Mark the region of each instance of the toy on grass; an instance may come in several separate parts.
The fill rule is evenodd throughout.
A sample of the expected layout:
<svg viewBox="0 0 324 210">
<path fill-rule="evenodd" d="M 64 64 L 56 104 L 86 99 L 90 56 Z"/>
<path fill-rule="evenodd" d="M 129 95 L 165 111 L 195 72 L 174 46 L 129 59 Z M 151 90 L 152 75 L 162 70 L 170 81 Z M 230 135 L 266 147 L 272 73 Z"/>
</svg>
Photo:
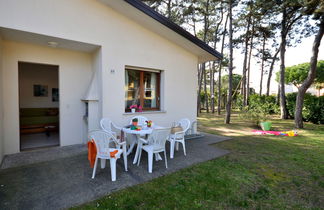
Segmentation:
<svg viewBox="0 0 324 210">
<path fill-rule="evenodd" d="M 296 130 L 287 131 L 283 132 L 277 131 L 270 131 L 256 130 L 251 131 L 256 134 L 263 135 L 270 135 L 285 136 L 297 136 L 298 134 Z"/>
</svg>

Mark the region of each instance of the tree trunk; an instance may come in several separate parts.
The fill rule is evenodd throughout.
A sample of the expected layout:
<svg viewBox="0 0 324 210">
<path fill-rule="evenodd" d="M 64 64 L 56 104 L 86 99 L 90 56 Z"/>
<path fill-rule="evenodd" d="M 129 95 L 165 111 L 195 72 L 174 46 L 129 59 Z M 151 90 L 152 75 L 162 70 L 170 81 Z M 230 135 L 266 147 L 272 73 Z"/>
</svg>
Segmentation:
<svg viewBox="0 0 324 210">
<path fill-rule="evenodd" d="M 232 0 L 229 0 L 229 22 L 229 62 L 228 73 L 229 71 L 229 78 L 228 93 L 228 97 L 226 107 L 226 112 L 225 123 L 228 124 L 230 123 L 231 112 L 232 94 L 232 79 L 233 61 L 233 34 L 232 23 L 233 19 L 232 14 Z"/>
<path fill-rule="evenodd" d="M 198 65 L 198 88 L 197 103 L 197 115 L 198 117 L 200 112 L 201 114 L 201 99 L 200 94 L 201 96 L 202 83 L 203 75 L 203 71 L 201 67 L 201 66 Z"/>
<path fill-rule="evenodd" d="M 280 105 L 281 115 L 281 119 L 286 119 L 288 118 L 288 114 L 286 105 L 285 88 L 285 61 L 286 41 L 286 17 L 286 8 L 283 8 L 282 17 L 281 28 L 281 38 L 280 57 L 281 62 L 280 69 L 280 83 L 279 81 L 280 87 Z"/>
<path fill-rule="evenodd" d="M 204 100 L 205 106 L 207 113 L 209 113 L 208 101 L 207 86 L 207 77 L 206 79 L 207 75 L 206 66 L 204 62 L 202 65 L 203 70 L 204 82 L 204 87 L 205 101 Z"/>
<path fill-rule="evenodd" d="M 207 34 L 209 27 L 209 0 L 207 0 L 206 5 L 206 12 L 204 16 L 204 35 L 203 39 L 205 43 L 207 39 Z M 204 74 L 204 85 L 205 101 L 205 107 L 208 114 L 209 112 L 208 98 L 207 89 L 207 73 L 205 63 L 203 64 Z"/>
<path fill-rule="evenodd" d="M 276 101 L 277 105 L 280 105 L 280 85 L 278 82 L 278 87 Z"/>
<path fill-rule="evenodd" d="M 222 99 L 221 90 L 221 77 L 222 73 L 221 75 L 222 67 L 222 60 L 219 61 L 218 78 L 218 101 L 217 114 L 220 115 L 221 113 L 221 97 Z M 225 39 L 228 19 L 229 17 L 229 15 L 227 15 L 225 22 L 224 30 L 222 38 L 221 53 L 222 54 L 223 54 L 224 48 Z"/>
<path fill-rule="evenodd" d="M 208 29 L 209 29 L 209 0 L 207 0 L 206 5 L 206 13 L 204 15 L 204 28 L 203 41 L 206 42 Z"/>
<path fill-rule="evenodd" d="M 223 21 L 224 13 L 223 7 L 223 3 L 221 3 L 221 16 L 219 21 L 216 25 L 215 33 L 214 38 L 214 49 L 216 50 L 217 41 L 218 37 L 219 28 Z"/>
<path fill-rule="evenodd" d="M 168 0 L 167 5 L 167 16 L 170 20 L 171 18 L 171 13 L 172 15 L 171 8 L 172 10 L 171 6 L 172 0 Z"/>
<path fill-rule="evenodd" d="M 247 72 L 247 76 L 246 93 L 246 97 L 244 102 L 244 106 L 247 106 L 248 104 L 248 100 L 250 93 L 250 72 L 251 62 L 253 46 L 254 31 L 255 27 L 254 25 L 254 21 L 252 21 L 252 29 L 251 38 L 249 54 L 248 65 Z"/>
<path fill-rule="evenodd" d="M 247 105 L 246 100 L 246 93 L 247 95 L 246 86 L 246 81 L 247 63 L 248 51 L 249 37 L 248 33 L 250 29 L 251 20 L 251 16 L 250 15 L 247 21 L 248 21 L 247 28 L 245 36 L 245 49 L 244 53 L 243 70 L 242 77 L 241 94 L 243 94 L 243 106 L 245 106 Z"/>
<path fill-rule="evenodd" d="M 210 88 L 211 100 L 210 105 L 211 103 L 211 112 L 214 113 L 215 111 L 214 96 L 214 70 L 215 66 L 213 62 L 213 65 L 211 65 L 211 61 L 209 64 L 210 68 Z"/>
<path fill-rule="evenodd" d="M 264 72 L 264 68 L 265 54 L 265 50 L 266 38 L 264 35 L 263 39 L 262 52 L 261 70 L 260 85 L 260 89 L 259 94 L 261 97 L 262 93 L 263 79 Z"/>
<path fill-rule="evenodd" d="M 211 87 L 211 112 L 214 113 L 215 113 L 215 77 L 214 77 L 216 66 L 216 61 L 214 61 L 213 64 L 212 72 Z M 223 21 L 224 13 L 223 9 L 223 5 L 221 2 L 221 17 L 218 23 L 217 22 L 214 38 L 214 49 L 216 50 L 217 41 L 218 37 L 218 33 L 219 29 L 220 26 Z"/>
<path fill-rule="evenodd" d="M 298 89 L 298 92 L 296 100 L 295 121 L 295 127 L 298 128 L 303 128 L 302 111 L 304 99 L 305 94 L 307 90 L 313 82 L 316 76 L 317 58 L 318 58 L 319 48 L 324 31 L 324 17 L 322 17 L 320 23 L 319 30 L 315 38 L 312 49 L 312 56 L 310 62 L 310 71 L 309 69 L 308 75 L 306 79 Z"/>
<path fill-rule="evenodd" d="M 267 82 L 267 90 L 266 95 L 269 96 L 270 90 L 271 79 L 274 66 L 275 63 L 279 52 L 280 52 L 280 47 L 276 52 L 272 59 L 271 66 L 270 64 L 269 74 Z"/>
</svg>

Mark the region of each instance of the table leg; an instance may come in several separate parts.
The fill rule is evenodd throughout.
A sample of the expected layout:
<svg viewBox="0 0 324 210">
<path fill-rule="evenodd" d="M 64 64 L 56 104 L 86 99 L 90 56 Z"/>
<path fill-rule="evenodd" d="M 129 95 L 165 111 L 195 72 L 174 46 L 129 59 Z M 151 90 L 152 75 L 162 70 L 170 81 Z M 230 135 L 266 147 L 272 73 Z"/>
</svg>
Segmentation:
<svg viewBox="0 0 324 210">
<path fill-rule="evenodd" d="M 133 144 L 130 145 L 129 151 L 128 149 L 127 155 L 129 155 L 132 151 L 136 143 L 135 141 L 131 143 Z"/>
<path fill-rule="evenodd" d="M 137 143 L 137 147 L 135 155 L 133 162 L 133 164 L 136 164 L 138 160 L 138 156 L 141 148 L 142 148 L 142 144 L 140 140 L 139 141 L 140 136 L 136 135 Z"/>
</svg>

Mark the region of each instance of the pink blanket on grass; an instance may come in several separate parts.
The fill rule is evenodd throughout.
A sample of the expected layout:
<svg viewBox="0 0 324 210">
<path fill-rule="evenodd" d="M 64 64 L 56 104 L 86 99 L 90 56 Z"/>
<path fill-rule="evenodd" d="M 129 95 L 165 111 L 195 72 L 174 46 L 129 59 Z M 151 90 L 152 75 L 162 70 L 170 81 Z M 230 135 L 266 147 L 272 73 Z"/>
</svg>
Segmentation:
<svg viewBox="0 0 324 210">
<path fill-rule="evenodd" d="M 281 136 L 279 135 L 286 136 L 296 136 L 297 134 L 297 132 L 295 131 L 279 132 L 281 131 L 270 131 L 256 130 L 252 130 L 253 133 L 261 135 L 274 135 Z"/>
</svg>

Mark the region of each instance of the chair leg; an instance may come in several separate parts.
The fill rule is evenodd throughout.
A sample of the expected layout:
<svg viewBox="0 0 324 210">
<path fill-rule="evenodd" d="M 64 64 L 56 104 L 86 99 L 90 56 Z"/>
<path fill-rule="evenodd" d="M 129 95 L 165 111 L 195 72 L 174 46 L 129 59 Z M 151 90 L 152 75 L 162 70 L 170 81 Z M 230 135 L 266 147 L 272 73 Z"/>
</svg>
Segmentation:
<svg viewBox="0 0 324 210">
<path fill-rule="evenodd" d="M 186 157 L 186 149 L 185 144 L 185 140 L 182 141 L 182 142 L 184 154 Z"/>
<path fill-rule="evenodd" d="M 175 142 L 173 139 L 171 139 L 170 144 L 170 158 L 173 159 L 174 155 L 174 148 L 175 144 L 174 146 Z"/>
<path fill-rule="evenodd" d="M 142 148 L 139 152 L 138 159 L 137 166 L 139 166 L 141 160 Z"/>
<path fill-rule="evenodd" d="M 179 149 L 179 142 L 176 142 L 176 151 L 180 150 Z"/>
<path fill-rule="evenodd" d="M 98 159 L 97 157 L 95 160 L 95 162 L 92 175 L 92 179 L 94 179 L 96 171 Z"/>
<path fill-rule="evenodd" d="M 166 168 L 168 168 L 167 161 L 166 149 L 165 151 L 164 149 L 164 155 Z"/>
<path fill-rule="evenodd" d="M 112 181 L 116 181 L 116 159 L 114 158 L 110 158 L 110 163 L 111 173 L 111 177 Z"/>
<path fill-rule="evenodd" d="M 101 169 L 104 169 L 106 165 L 106 159 L 101 159 Z"/>
<path fill-rule="evenodd" d="M 152 173 L 153 163 L 153 151 L 149 151 L 148 154 L 148 169 L 149 173 Z"/>
</svg>

